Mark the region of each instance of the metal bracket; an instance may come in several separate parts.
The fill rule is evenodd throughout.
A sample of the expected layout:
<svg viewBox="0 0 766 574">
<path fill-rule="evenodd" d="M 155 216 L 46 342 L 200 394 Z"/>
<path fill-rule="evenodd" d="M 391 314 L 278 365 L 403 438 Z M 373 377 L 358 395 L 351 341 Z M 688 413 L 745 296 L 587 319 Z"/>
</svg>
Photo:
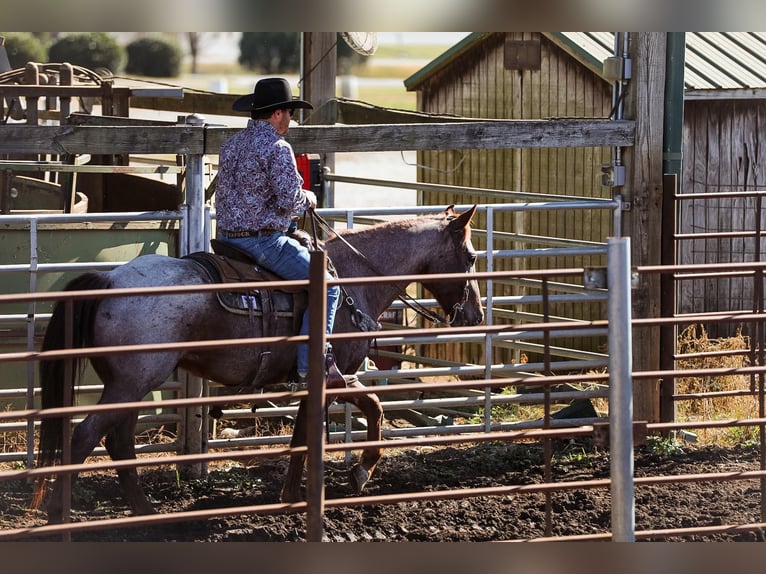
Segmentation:
<svg viewBox="0 0 766 574">
<path fill-rule="evenodd" d="M 602 64 L 602 74 L 607 81 L 622 81 L 631 79 L 632 75 L 632 60 L 629 58 L 625 58 L 618 56 L 613 56 L 605 59 Z"/>
<path fill-rule="evenodd" d="M 601 164 L 601 178 L 603 186 L 614 187 L 624 186 L 626 182 L 626 169 L 624 165 L 606 164 Z"/>
</svg>

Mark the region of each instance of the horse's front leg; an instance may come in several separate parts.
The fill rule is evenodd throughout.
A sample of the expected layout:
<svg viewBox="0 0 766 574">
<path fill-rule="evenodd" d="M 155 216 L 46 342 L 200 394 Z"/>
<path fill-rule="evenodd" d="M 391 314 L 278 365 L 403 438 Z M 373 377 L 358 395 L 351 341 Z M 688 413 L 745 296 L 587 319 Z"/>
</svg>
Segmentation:
<svg viewBox="0 0 766 574">
<path fill-rule="evenodd" d="M 367 441 L 381 441 L 381 430 L 383 411 L 379 398 L 373 393 L 351 396 L 344 399 L 355 405 L 365 416 L 367 420 Z M 356 493 L 360 495 L 381 458 L 381 447 L 369 446 L 363 449 L 360 462 L 353 467 L 350 472 L 350 479 Z M 360 381 L 356 381 L 348 386 L 355 388 L 365 388 Z"/>
<path fill-rule="evenodd" d="M 287 503 L 299 502 L 304 500 L 301 490 L 302 479 L 305 463 L 307 457 L 305 453 L 302 454 L 291 454 L 287 473 L 281 494 L 281 501 Z M 307 445 L 306 424 L 306 414 L 307 400 L 301 400 L 299 406 L 294 425 L 290 446 L 292 448 Z"/>
</svg>

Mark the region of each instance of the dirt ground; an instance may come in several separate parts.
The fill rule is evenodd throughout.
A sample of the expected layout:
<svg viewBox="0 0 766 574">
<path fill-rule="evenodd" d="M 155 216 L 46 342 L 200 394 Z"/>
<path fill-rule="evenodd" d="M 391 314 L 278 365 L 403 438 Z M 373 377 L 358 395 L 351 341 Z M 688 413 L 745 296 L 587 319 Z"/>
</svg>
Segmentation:
<svg viewBox="0 0 766 574">
<path fill-rule="evenodd" d="M 384 541 L 474 542 L 528 539 L 546 537 L 546 495 L 523 493 L 513 495 L 326 509 L 324 529 L 326 540 L 347 542 Z M 366 489 L 368 495 L 541 483 L 546 481 L 541 445 L 496 442 L 451 447 L 388 451 Z M 636 531 L 760 523 L 760 482 L 756 479 L 636 486 Z M 267 458 L 252 465 L 232 464 L 212 469 L 204 480 L 179 480 L 173 470 L 147 469 L 140 474 L 148 494 L 162 514 L 177 511 L 277 503 L 287 460 Z M 242 515 L 192 522 L 75 533 L 74 541 L 303 541 L 306 533 L 305 514 L 287 515 Z M 635 477 L 757 470 L 759 455 L 755 447 L 729 449 L 687 446 L 668 449 L 636 447 Z M 611 517 L 609 488 L 572 490 L 551 494 L 551 535 L 559 536 L 609 533 Z M 119 496 L 115 474 L 90 472 L 78 479 L 73 504 L 73 521 L 77 521 L 129 515 Z M 586 441 L 553 444 L 552 480 L 557 481 L 580 481 L 609 478 L 609 455 Z M 44 513 L 26 513 L 32 487 L 23 481 L 0 482 L 0 530 L 45 524 Z M 344 461 L 326 461 L 326 500 L 351 496 Z M 677 541 L 764 541 L 764 532 L 756 529 L 650 539 Z"/>
</svg>

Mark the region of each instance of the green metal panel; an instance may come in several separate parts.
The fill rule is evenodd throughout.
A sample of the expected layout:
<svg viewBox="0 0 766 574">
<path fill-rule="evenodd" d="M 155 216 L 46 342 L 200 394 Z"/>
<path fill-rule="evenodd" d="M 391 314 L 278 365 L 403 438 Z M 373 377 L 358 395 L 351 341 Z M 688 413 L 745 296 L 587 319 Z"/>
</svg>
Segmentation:
<svg viewBox="0 0 766 574">
<path fill-rule="evenodd" d="M 178 222 L 121 222 L 113 223 L 40 224 L 37 240 L 38 264 L 55 263 L 125 262 L 141 255 L 153 253 L 168 255 L 177 254 L 178 240 Z M 0 265 L 25 265 L 30 263 L 30 233 L 28 223 L 3 223 L 0 217 Z M 17 322 L 0 324 L 0 348 L 2 353 L 27 351 L 27 319 L 23 318 Z M 38 271 L 36 275 L 36 292 L 61 291 L 67 282 L 85 271 Z M 25 388 L 27 377 L 27 368 L 24 362 L 0 363 L 0 389 Z M 28 271 L 0 272 L 0 294 L 29 293 L 31 276 Z M 29 310 L 28 303 L 0 304 L 0 315 L 26 315 Z M 38 319 L 35 323 L 35 349 L 39 349 L 46 322 Z M 47 301 L 35 304 L 35 314 L 49 313 L 53 304 Z M 97 384 L 96 375 L 86 373 L 86 384 Z"/>
</svg>

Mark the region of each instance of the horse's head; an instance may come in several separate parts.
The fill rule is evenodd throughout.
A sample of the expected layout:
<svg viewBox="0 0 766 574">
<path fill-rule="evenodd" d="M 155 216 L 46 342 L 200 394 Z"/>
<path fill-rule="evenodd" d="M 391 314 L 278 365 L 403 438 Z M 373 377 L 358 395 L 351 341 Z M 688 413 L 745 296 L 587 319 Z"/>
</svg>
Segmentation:
<svg viewBox="0 0 766 574">
<path fill-rule="evenodd" d="M 476 204 L 470 210 L 458 215 L 451 205 L 445 211 L 444 227 L 440 231 L 441 237 L 429 259 L 427 273 L 437 274 L 458 273 L 469 273 L 474 271 L 476 255 L 471 242 L 470 223 L 476 209 Z M 432 282 L 422 281 L 423 285 L 436 299 L 446 314 L 451 325 L 477 325 L 483 321 L 484 315 L 477 281 L 467 278 L 465 280 L 450 282 L 436 281 Z"/>
</svg>

